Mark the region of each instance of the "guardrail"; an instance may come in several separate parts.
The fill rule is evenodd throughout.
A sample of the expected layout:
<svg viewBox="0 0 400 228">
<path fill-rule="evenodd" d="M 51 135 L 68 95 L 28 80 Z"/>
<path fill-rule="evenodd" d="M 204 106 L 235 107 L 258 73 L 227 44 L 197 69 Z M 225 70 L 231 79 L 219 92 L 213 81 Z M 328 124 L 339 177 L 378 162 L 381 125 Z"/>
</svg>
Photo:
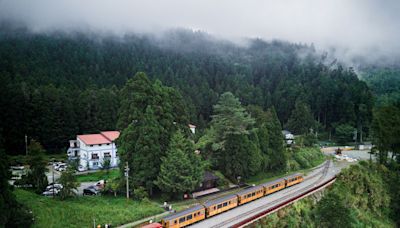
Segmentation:
<svg viewBox="0 0 400 228">
<path fill-rule="evenodd" d="M 248 218 L 244 220 L 243 220 L 236 224 L 232 226 L 234 228 L 238 228 L 250 224 L 255 221 L 258 220 L 263 217 L 284 207 L 285 206 L 295 202 L 296 201 L 307 196 L 316 191 L 321 189 L 321 188 L 331 184 L 335 181 L 336 177 L 336 176 L 322 183 L 317 186 L 310 189 L 303 193 L 283 202 L 268 209 Z"/>
</svg>

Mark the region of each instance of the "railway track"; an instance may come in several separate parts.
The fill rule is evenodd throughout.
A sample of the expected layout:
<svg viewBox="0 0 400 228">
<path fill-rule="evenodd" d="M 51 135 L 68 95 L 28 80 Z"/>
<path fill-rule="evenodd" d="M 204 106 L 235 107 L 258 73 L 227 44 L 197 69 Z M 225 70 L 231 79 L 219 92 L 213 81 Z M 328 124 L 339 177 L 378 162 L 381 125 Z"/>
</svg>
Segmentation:
<svg viewBox="0 0 400 228">
<path fill-rule="evenodd" d="M 328 161 L 322 166 L 318 168 L 322 168 L 322 171 L 307 177 L 306 179 L 308 180 L 313 178 L 319 175 L 322 175 L 316 181 L 309 184 L 301 189 L 301 193 L 298 191 L 293 192 L 286 195 L 285 196 L 267 203 L 245 212 L 237 216 L 231 218 L 215 225 L 210 227 L 215 228 L 223 227 L 236 221 L 239 221 L 247 217 L 252 214 L 266 210 L 266 208 L 272 207 L 273 205 L 278 204 L 281 202 L 284 202 L 291 199 L 296 197 L 296 196 L 306 192 L 322 182 L 326 176 L 328 172 L 329 168 L 331 164 L 331 161 Z"/>
</svg>

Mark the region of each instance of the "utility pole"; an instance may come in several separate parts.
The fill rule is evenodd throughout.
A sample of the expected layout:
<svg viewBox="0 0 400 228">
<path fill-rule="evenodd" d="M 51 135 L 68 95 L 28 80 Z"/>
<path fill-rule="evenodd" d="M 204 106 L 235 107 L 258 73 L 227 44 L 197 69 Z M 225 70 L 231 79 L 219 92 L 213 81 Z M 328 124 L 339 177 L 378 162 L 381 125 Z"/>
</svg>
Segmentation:
<svg viewBox="0 0 400 228">
<path fill-rule="evenodd" d="M 128 201 L 129 198 L 129 169 L 128 162 L 126 162 L 125 172 L 126 182 L 126 195 Z"/>
<path fill-rule="evenodd" d="M 53 199 L 55 197 L 55 193 L 54 182 L 54 160 L 56 159 L 52 158 L 52 180 L 53 190 L 52 188 L 53 192 Z"/>
<path fill-rule="evenodd" d="M 26 157 L 28 154 L 27 141 L 27 136 L 25 133 L 25 145 L 26 153 Z"/>
</svg>

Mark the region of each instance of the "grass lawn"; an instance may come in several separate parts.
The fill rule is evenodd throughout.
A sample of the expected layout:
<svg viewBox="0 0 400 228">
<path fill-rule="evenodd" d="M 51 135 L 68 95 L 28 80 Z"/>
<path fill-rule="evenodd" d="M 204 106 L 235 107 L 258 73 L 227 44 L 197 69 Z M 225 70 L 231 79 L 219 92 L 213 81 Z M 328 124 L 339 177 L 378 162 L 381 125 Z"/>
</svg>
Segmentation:
<svg viewBox="0 0 400 228">
<path fill-rule="evenodd" d="M 107 175 L 105 171 L 101 170 L 97 172 L 79 175 L 76 175 L 78 183 L 79 182 L 85 182 L 98 181 L 103 179 L 107 180 L 119 177 L 120 173 L 119 174 L 119 169 L 111 169 L 113 170 L 109 170 L 109 174 Z"/>
<path fill-rule="evenodd" d="M 134 221 L 157 214 L 162 213 L 164 210 L 154 203 L 133 201 L 132 199 L 128 201 L 122 197 L 115 198 L 111 196 L 95 196 L 77 197 L 62 201 L 37 195 L 26 190 L 16 189 L 14 192 L 17 197 L 17 200 L 32 209 L 35 219 L 35 223 L 33 227 L 93 227 L 93 219 L 95 218 L 97 224 L 101 224 L 110 223 L 114 226 Z"/>
</svg>

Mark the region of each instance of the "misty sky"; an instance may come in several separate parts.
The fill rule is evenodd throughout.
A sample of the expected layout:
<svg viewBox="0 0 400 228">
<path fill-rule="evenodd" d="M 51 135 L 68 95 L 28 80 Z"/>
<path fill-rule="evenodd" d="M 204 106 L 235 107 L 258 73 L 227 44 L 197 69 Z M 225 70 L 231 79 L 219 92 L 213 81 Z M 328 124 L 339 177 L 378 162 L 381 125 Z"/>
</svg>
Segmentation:
<svg viewBox="0 0 400 228">
<path fill-rule="evenodd" d="M 314 43 L 318 48 L 339 47 L 343 55 L 349 55 L 400 56 L 400 0 L 261 0 L 245 0 L 241 1 L 229 0 L 144 0 L 140 1 L 130 0 L 103 0 L 0 0 L 0 20 L 15 20 L 25 23 L 32 29 L 36 31 L 46 31 L 56 29 L 89 29 L 94 31 L 111 32 L 118 34 L 123 34 L 129 32 L 158 32 L 171 28 L 189 28 L 204 31 L 219 37 L 235 40 L 257 37 L 267 40 L 280 39 L 300 43 Z"/>
</svg>

